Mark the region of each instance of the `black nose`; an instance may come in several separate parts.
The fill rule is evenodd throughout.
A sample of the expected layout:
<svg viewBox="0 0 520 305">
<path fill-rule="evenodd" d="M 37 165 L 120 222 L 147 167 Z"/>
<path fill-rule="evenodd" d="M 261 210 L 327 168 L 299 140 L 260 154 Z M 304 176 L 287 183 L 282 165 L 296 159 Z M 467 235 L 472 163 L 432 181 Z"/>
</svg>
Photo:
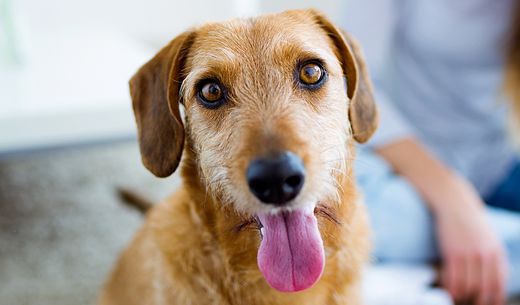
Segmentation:
<svg viewBox="0 0 520 305">
<path fill-rule="evenodd" d="M 254 160 L 249 164 L 246 175 L 249 187 L 253 194 L 261 201 L 265 203 L 269 203 L 278 205 L 282 205 L 295 198 L 300 191 L 304 183 L 305 171 L 302 160 L 296 154 L 289 152 L 285 152 L 271 156 Z"/>
</svg>

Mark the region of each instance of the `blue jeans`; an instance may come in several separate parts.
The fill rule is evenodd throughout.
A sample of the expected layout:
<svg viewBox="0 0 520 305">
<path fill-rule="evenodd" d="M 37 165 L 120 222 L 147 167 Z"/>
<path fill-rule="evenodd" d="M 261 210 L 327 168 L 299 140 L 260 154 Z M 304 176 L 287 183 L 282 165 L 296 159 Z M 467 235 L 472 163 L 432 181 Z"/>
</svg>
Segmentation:
<svg viewBox="0 0 520 305">
<path fill-rule="evenodd" d="M 395 174 L 390 167 L 384 160 L 368 150 L 359 150 L 356 166 L 356 173 L 358 183 L 364 193 L 367 210 L 369 214 L 373 230 L 375 257 L 380 262 L 413 263 L 430 263 L 439 259 L 439 250 L 435 233 L 433 219 L 431 214 L 423 200 L 412 186 L 403 178 Z M 510 269 L 510 278 L 508 282 L 508 295 L 520 295 L 520 219 L 519 204 L 514 205 L 520 198 L 520 166 L 517 166 L 508 179 L 498 187 L 498 191 L 489 198 L 494 206 L 487 206 L 487 214 L 492 225 L 506 247 Z M 512 196 L 512 200 L 507 200 L 508 196 Z M 502 208 L 513 206 L 509 210 Z"/>
<path fill-rule="evenodd" d="M 520 163 L 519 161 L 510 172 L 507 177 L 497 188 L 491 195 L 487 196 L 486 201 L 488 205 L 520 213 Z"/>
</svg>

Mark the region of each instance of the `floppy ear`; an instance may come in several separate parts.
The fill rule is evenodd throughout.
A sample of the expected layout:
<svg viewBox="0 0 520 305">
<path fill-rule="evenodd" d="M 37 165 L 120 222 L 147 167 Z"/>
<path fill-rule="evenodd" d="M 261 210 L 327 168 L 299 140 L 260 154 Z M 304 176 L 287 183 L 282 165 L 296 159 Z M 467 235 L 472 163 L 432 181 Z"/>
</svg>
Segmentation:
<svg viewBox="0 0 520 305">
<path fill-rule="evenodd" d="M 373 134 L 377 128 L 378 122 L 378 114 L 372 91 L 372 86 L 365 63 L 361 50 L 356 41 L 350 35 L 334 26 L 330 20 L 319 12 L 313 10 L 312 12 L 319 25 L 327 34 L 332 41 L 336 48 L 338 58 L 342 66 L 343 72 L 346 78 L 347 86 L 347 94 L 350 100 L 349 111 L 349 118 L 354 138 L 358 143 L 365 143 Z"/>
<path fill-rule="evenodd" d="M 139 145 L 143 163 L 148 170 L 158 177 L 166 177 L 172 174 L 178 166 L 182 154 L 184 143 L 184 129 L 179 110 L 179 91 L 183 76 L 183 70 L 184 62 L 195 35 L 189 31 L 180 35 L 173 40 L 149 61 L 139 69 L 129 82 L 133 108 L 137 124 Z"/>
</svg>

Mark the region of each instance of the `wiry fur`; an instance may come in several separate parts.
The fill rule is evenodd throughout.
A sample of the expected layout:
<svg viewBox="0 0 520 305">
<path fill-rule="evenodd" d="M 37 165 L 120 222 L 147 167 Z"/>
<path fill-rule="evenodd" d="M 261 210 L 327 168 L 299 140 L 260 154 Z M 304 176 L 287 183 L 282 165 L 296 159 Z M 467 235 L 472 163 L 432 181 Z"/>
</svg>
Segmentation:
<svg viewBox="0 0 520 305">
<path fill-rule="evenodd" d="M 370 92 L 347 94 L 344 76 L 348 75 L 346 84 L 369 90 L 368 81 L 362 60 L 349 37 L 345 39 L 320 13 L 308 11 L 293 11 L 250 19 L 207 24 L 181 35 L 139 71 L 131 81 L 144 163 L 151 171 L 163 177 L 177 167 L 173 160 L 154 160 L 155 156 L 173 145 L 184 145 L 181 169 L 183 185 L 174 195 L 152 209 L 130 246 L 122 255 L 100 297 L 99 304 L 155 304 L 252 304 L 360 304 L 359 289 L 360 268 L 367 258 L 369 247 L 366 219 L 353 179 L 352 163 L 354 138 L 357 131 L 365 141 L 375 129 L 376 117 Z M 280 209 L 260 202 L 250 193 L 245 177 L 246 167 L 253 158 L 273 152 L 288 150 L 302 157 L 306 170 L 306 181 L 301 192 L 285 209 L 305 208 L 314 209 L 325 246 L 326 264 L 322 278 L 311 289 L 291 294 L 278 292 L 269 286 L 258 269 L 256 259 L 261 237 L 255 215 L 259 212 L 276 212 Z M 169 108 L 175 118 L 181 101 L 185 109 L 184 127 L 180 119 L 170 120 L 172 133 L 157 135 L 156 146 L 143 145 L 146 127 L 161 131 L 151 116 L 158 115 L 161 121 L 167 121 L 155 103 L 164 103 L 163 98 L 141 96 L 135 92 L 140 86 L 156 86 L 149 74 L 164 70 L 161 65 L 166 62 L 173 65 L 169 78 Z M 322 59 L 329 76 L 326 84 L 317 91 L 304 90 L 295 83 L 295 67 L 300 61 L 315 58 Z M 196 85 L 199 80 L 210 77 L 218 79 L 227 89 L 229 100 L 218 109 L 205 109 L 196 98 Z M 185 142 L 172 144 L 171 134 L 178 134 L 183 127 Z M 351 117 L 356 115 L 356 125 L 351 125 Z M 178 48 L 174 53 L 167 48 Z M 146 109 L 139 103 L 148 103 Z"/>
</svg>

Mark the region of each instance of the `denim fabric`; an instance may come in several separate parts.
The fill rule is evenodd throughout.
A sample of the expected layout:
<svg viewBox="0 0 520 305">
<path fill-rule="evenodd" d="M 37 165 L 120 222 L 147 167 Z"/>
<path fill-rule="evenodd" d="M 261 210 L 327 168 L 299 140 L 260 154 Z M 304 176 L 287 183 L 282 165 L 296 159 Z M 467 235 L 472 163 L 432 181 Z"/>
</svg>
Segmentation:
<svg viewBox="0 0 520 305">
<path fill-rule="evenodd" d="M 496 189 L 491 195 L 486 198 L 487 204 L 491 206 L 517 212 L 520 212 L 520 162 L 518 162 L 507 176 L 507 177 Z"/>
</svg>

